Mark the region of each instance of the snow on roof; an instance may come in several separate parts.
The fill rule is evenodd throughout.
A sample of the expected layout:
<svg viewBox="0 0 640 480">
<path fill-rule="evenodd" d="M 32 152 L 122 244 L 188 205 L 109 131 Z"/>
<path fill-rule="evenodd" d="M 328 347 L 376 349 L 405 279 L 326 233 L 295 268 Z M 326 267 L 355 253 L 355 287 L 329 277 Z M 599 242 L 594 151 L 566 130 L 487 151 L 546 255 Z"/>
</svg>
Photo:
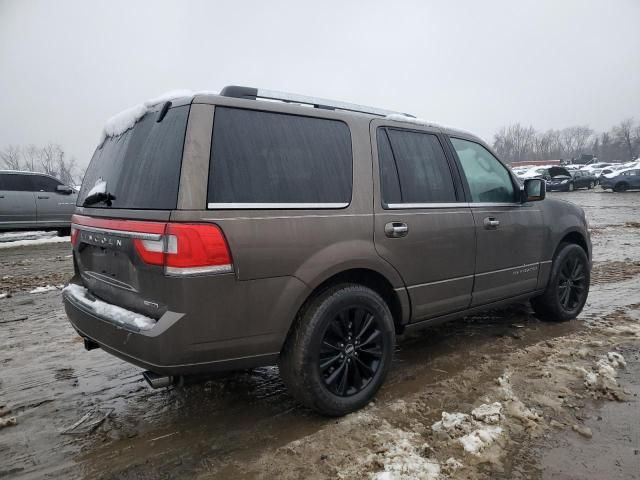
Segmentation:
<svg viewBox="0 0 640 480">
<path fill-rule="evenodd" d="M 387 119 L 397 121 L 435 128 L 443 129 L 452 131 L 457 132 L 461 134 L 468 135 L 476 137 L 473 133 L 460 129 L 443 125 L 423 119 L 414 117 L 410 117 L 402 114 L 391 114 L 386 116 Z"/>
<path fill-rule="evenodd" d="M 192 97 L 196 95 L 215 94 L 219 92 L 209 91 L 193 91 L 185 89 L 170 91 L 151 99 L 122 111 L 109 119 L 104 126 L 100 139 L 99 146 L 103 142 L 105 138 L 113 136 L 118 136 L 134 126 L 136 122 L 157 105 L 179 98 L 188 97 Z"/>
</svg>

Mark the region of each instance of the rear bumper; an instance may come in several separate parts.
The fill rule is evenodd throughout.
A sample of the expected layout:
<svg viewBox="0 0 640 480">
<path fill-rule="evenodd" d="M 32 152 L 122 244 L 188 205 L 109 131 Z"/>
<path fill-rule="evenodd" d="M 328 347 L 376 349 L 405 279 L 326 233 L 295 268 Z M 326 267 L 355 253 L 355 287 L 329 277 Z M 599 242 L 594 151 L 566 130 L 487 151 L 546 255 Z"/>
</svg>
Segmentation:
<svg viewBox="0 0 640 480">
<path fill-rule="evenodd" d="M 201 299 L 192 312 L 184 313 L 169 311 L 163 314 L 154 326 L 147 330 L 141 330 L 118 321 L 90 308 L 87 303 L 75 298 L 75 294 L 65 289 L 63 293 L 64 307 L 70 322 L 79 335 L 96 343 L 107 352 L 137 366 L 160 374 L 177 376 L 238 369 L 275 364 L 288 329 L 289 321 L 254 335 L 239 333 L 230 337 L 223 334 L 226 326 L 240 323 L 238 317 L 247 320 L 246 315 L 253 316 L 246 308 L 246 302 L 238 305 L 237 299 L 228 296 L 226 305 L 223 291 L 221 296 L 211 295 L 208 300 L 217 305 L 216 309 L 207 308 L 204 315 L 201 307 L 208 302 Z M 289 280 L 290 286 L 278 283 L 280 291 L 295 296 L 301 293 L 302 287 L 297 284 L 298 280 Z M 287 317 L 275 305 L 274 313 L 279 313 L 281 320 Z M 215 310 L 223 313 L 216 316 Z M 264 318 L 264 304 L 263 308 L 261 318 Z M 243 290 L 243 285 L 235 288 Z M 281 282 L 287 281 L 282 277 Z"/>
</svg>

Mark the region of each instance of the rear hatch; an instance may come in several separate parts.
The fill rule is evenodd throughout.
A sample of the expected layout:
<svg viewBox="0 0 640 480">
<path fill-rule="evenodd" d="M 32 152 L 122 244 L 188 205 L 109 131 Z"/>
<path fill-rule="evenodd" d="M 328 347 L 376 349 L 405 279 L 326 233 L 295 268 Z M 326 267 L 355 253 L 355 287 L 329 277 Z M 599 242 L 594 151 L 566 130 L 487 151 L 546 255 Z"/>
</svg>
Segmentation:
<svg viewBox="0 0 640 480">
<path fill-rule="evenodd" d="M 226 244 L 219 229 L 212 225 L 169 224 L 170 212 L 176 209 L 186 126 L 190 105 L 182 105 L 148 112 L 129 129 L 120 135 L 106 138 L 94 153 L 78 196 L 78 209 L 72 220 L 72 239 L 76 269 L 84 285 L 92 295 L 105 301 L 157 319 L 167 310 L 166 299 L 172 277 L 217 271 L 229 271 L 231 267 Z"/>
</svg>

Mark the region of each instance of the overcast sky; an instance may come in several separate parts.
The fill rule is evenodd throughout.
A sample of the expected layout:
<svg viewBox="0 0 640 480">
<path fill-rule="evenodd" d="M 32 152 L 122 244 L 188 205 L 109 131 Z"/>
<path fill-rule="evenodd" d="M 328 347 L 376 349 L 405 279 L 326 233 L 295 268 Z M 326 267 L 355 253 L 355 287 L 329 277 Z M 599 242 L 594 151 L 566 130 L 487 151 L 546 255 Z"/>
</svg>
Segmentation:
<svg viewBox="0 0 640 480">
<path fill-rule="evenodd" d="M 0 0 L 0 145 L 57 142 L 82 164 L 89 160 L 105 120 L 122 109 L 163 92 L 179 88 L 217 90 L 228 84 L 255 86 L 336 99 L 410 112 L 417 116 L 473 131 L 490 141 L 498 127 L 517 121 L 543 129 L 585 124 L 602 131 L 629 116 L 640 118 L 640 0 L 432 1 L 247 1 L 237 2 L 193 1 L 52 1 Z"/>
</svg>

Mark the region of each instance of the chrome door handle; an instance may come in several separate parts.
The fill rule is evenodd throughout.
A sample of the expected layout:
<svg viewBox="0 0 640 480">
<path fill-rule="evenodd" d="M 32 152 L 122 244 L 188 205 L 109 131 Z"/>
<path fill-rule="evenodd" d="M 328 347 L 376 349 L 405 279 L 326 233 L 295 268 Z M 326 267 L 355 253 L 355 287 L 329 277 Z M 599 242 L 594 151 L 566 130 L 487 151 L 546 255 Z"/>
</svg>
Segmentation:
<svg viewBox="0 0 640 480">
<path fill-rule="evenodd" d="M 38 197 L 36 198 L 41 199 L 49 199 L 50 197 L 48 196 L 38 195 Z"/>
<path fill-rule="evenodd" d="M 408 233 L 408 225 L 404 223 L 400 222 L 390 222 L 385 225 L 384 230 L 387 237 L 394 238 L 398 238 L 406 236 Z"/>
<path fill-rule="evenodd" d="M 484 219 L 484 228 L 487 229 L 497 229 L 500 224 L 499 220 L 493 217 L 488 217 Z"/>
</svg>

